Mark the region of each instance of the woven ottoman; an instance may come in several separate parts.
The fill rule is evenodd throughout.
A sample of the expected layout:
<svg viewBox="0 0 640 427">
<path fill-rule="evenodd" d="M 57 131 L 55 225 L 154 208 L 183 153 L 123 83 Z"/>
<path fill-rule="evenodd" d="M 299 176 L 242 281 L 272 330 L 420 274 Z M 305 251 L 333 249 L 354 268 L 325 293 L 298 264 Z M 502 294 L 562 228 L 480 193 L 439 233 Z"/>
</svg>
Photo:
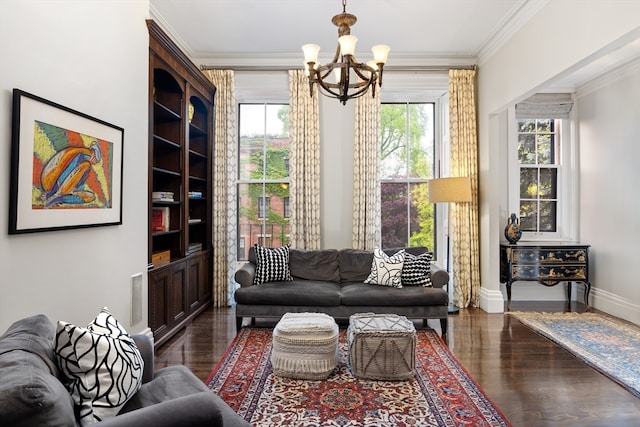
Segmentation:
<svg viewBox="0 0 640 427">
<path fill-rule="evenodd" d="M 274 373 L 279 376 L 296 379 L 317 380 L 326 379 L 338 364 L 338 326 L 332 317 L 322 313 L 286 313 L 276 325 L 273 334 L 273 346 L 271 356 L 271 361 Z"/>
<path fill-rule="evenodd" d="M 416 331 L 413 323 L 403 316 L 388 314 L 360 313 L 351 316 L 347 333 L 348 340 L 349 362 L 353 375 L 359 378 L 375 380 L 408 380 L 413 378 L 415 374 L 415 359 Z"/>
</svg>

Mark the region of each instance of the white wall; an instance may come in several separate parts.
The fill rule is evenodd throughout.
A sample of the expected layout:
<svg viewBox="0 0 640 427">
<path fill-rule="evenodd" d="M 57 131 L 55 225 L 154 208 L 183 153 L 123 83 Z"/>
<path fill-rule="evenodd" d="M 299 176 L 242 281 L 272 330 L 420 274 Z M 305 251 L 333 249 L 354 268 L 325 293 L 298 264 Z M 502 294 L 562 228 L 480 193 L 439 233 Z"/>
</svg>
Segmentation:
<svg viewBox="0 0 640 427">
<path fill-rule="evenodd" d="M 582 239 L 592 245 L 593 303 L 597 308 L 640 324 L 640 288 L 637 284 L 637 269 L 640 251 L 640 199 L 637 195 L 640 181 L 640 134 L 637 128 L 640 115 L 640 58 L 579 88 L 577 92 L 580 140 L 580 201 L 580 232 Z"/>
<path fill-rule="evenodd" d="M 508 177 L 505 157 L 500 153 L 506 153 L 506 138 L 503 132 L 506 107 L 534 93 L 542 90 L 555 80 L 601 54 L 618 40 L 626 37 L 633 31 L 638 31 L 638 17 L 640 13 L 640 2 L 610 2 L 598 0 L 554 0 L 549 2 L 519 31 L 510 37 L 500 49 L 481 61 L 478 76 L 480 176 L 481 272 L 481 307 L 490 312 L 503 312 L 503 293 L 499 281 L 499 256 L 498 247 L 508 212 L 508 202 L 503 186 Z M 614 254 L 603 253 L 604 248 L 593 247 L 594 261 L 592 272 L 596 273 L 604 259 L 615 258 Z M 633 178 L 632 171 L 622 168 L 615 180 L 622 182 Z M 541 289 L 537 294 L 560 296 L 559 287 Z M 630 136 L 637 138 L 640 131 L 635 126 L 626 130 Z M 585 243 L 591 235 L 580 236 Z M 518 299 L 516 287 L 514 286 L 514 299 Z M 596 277 L 594 288 L 601 285 Z M 638 216 L 637 210 L 631 214 Z M 597 298 L 594 305 L 598 308 Z"/>
<path fill-rule="evenodd" d="M 19 318 L 39 313 L 45 314 L 53 321 L 64 320 L 80 324 L 87 324 L 106 305 L 131 333 L 147 329 L 147 243 L 148 37 L 145 21 L 149 11 L 148 0 L 122 1 L 96 0 L 92 1 L 0 0 L 0 151 L 0 198 L 3 207 L 0 212 L 0 333 Z M 16 235 L 7 235 L 10 164 L 12 88 L 17 88 L 124 128 L 123 225 Z M 131 326 L 130 278 L 137 273 L 143 274 L 142 321 Z"/>
</svg>

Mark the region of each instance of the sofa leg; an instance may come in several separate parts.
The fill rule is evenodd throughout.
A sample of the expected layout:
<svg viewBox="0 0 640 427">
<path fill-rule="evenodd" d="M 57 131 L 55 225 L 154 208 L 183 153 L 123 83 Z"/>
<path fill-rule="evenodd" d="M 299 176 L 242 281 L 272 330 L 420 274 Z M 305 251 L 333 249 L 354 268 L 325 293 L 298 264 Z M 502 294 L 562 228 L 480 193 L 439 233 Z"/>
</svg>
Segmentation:
<svg viewBox="0 0 640 427">
<path fill-rule="evenodd" d="M 448 325 L 448 319 L 446 318 L 441 318 L 440 321 L 442 332 L 441 334 L 443 338 L 444 337 L 447 335 Z"/>
<path fill-rule="evenodd" d="M 236 328 L 237 332 L 239 332 L 242 326 L 243 318 L 244 317 L 238 316 L 236 318 Z"/>
</svg>

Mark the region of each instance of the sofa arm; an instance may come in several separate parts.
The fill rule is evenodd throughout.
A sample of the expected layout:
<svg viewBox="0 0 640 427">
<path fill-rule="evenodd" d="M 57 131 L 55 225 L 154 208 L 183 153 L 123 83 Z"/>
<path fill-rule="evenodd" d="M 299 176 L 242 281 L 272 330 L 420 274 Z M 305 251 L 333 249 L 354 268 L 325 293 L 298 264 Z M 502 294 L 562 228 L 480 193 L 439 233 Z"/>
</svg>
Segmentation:
<svg viewBox="0 0 640 427">
<path fill-rule="evenodd" d="M 193 427 L 203 426 L 210 427 L 214 426 L 223 427 L 222 412 L 215 395 L 211 392 L 200 392 L 120 414 L 99 423 L 101 427 L 120 427 L 143 426 L 166 427 L 186 426 Z"/>
<path fill-rule="evenodd" d="M 133 339 L 144 361 L 144 369 L 142 381 L 146 383 L 154 379 L 154 348 L 153 341 L 148 335 L 140 334 L 132 335 L 132 339 Z"/>
<path fill-rule="evenodd" d="M 431 272 L 431 278 L 432 286 L 436 288 L 442 288 L 449 283 L 449 273 L 445 270 L 435 264 L 431 264 L 430 268 Z"/>
<path fill-rule="evenodd" d="M 237 283 L 238 283 L 243 287 L 248 287 L 253 285 L 256 269 L 256 265 L 250 262 L 248 262 L 237 270 L 234 277 Z"/>
</svg>

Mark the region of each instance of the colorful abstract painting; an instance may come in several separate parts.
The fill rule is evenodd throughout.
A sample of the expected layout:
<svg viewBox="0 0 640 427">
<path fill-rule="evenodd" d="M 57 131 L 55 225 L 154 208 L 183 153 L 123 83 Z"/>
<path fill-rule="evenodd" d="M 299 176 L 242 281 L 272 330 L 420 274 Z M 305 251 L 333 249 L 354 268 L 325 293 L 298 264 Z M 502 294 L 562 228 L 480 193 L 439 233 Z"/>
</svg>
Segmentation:
<svg viewBox="0 0 640 427">
<path fill-rule="evenodd" d="M 34 129 L 32 208 L 37 209 L 69 209 L 110 208 L 112 204 L 112 175 L 113 143 L 35 120 Z"/>
</svg>

